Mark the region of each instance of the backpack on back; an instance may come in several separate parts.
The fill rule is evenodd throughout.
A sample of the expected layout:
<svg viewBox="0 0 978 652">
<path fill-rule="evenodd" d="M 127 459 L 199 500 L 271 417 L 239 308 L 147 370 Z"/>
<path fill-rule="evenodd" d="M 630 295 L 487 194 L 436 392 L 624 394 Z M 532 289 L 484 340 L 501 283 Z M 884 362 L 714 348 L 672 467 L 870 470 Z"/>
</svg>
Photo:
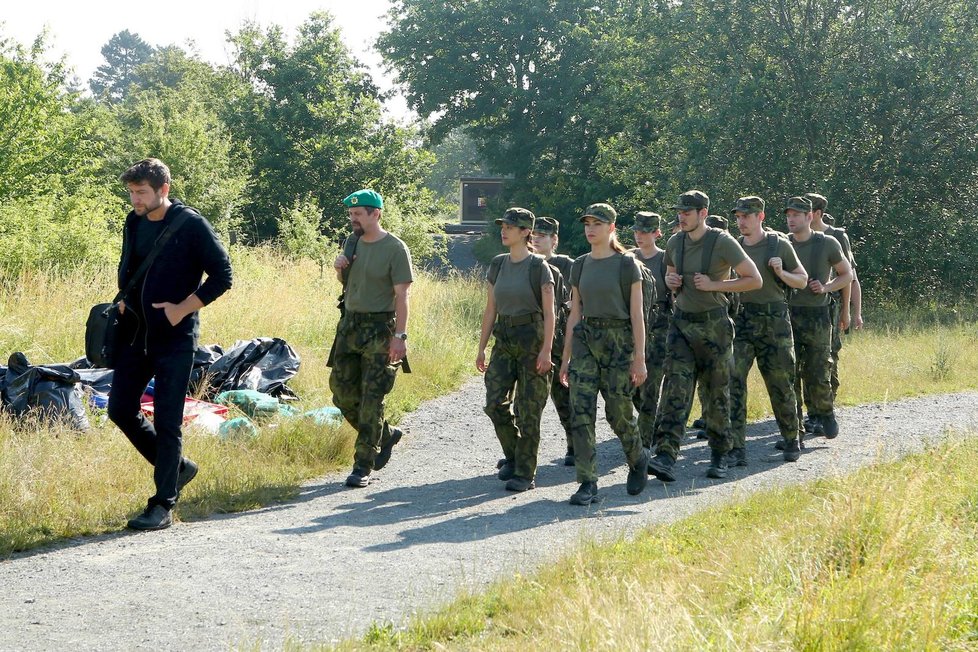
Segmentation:
<svg viewBox="0 0 978 652">
<path fill-rule="evenodd" d="M 778 244 L 780 236 L 773 232 L 766 232 L 766 241 L 765 264 L 772 258 L 777 257 L 778 253 Z M 774 274 L 775 282 L 787 299 L 793 290 L 776 274 Z M 737 240 L 743 247 L 745 238 L 741 235 Z"/>
<path fill-rule="evenodd" d="M 537 303 L 542 309 L 543 305 L 542 290 L 542 275 L 545 264 L 549 267 L 554 281 L 554 313 L 555 317 L 554 340 L 557 345 L 563 346 L 562 336 L 563 330 L 569 312 L 570 294 L 559 269 L 545 260 L 541 255 L 531 254 L 530 281 Z M 504 253 L 493 258 L 490 264 L 487 277 L 490 284 L 494 284 L 497 278 L 503 262 L 510 255 Z"/>
<path fill-rule="evenodd" d="M 643 317 L 648 331 L 648 327 L 654 319 L 654 308 L 656 301 L 656 292 L 654 279 L 650 270 L 630 253 L 622 254 L 620 268 L 619 281 L 626 308 L 631 311 L 631 292 L 632 278 L 630 266 L 633 260 L 637 262 L 641 275 L 640 281 L 642 285 L 643 307 Z M 571 286 L 579 285 L 585 259 L 588 255 L 584 255 L 577 258 L 574 262 L 571 273 Z"/>
</svg>

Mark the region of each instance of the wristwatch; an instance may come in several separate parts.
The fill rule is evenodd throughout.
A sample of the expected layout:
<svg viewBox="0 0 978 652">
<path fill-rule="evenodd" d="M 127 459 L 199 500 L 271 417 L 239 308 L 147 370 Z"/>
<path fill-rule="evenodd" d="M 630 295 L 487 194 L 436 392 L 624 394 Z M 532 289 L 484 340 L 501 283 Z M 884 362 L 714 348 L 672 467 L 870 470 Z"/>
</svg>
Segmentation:
<svg viewBox="0 0 978 652">
<path fill-rule="evenodd" d="M 399 333 L 394 333 L 393 337 L 401 339 L 402 341 L 406 341 L 407 339 L 407 333 L 405 332 L 401 332 Z"/>
</svg>

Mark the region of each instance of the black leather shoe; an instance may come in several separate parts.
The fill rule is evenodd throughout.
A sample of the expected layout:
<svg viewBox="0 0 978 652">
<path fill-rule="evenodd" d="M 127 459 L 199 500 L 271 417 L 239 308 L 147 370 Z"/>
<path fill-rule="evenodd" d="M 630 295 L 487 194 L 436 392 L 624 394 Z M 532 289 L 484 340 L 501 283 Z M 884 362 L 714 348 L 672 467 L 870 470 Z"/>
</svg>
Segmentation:
<svg viewBox="0 0 978 652">
<path fill-rule="evenodd" d="M 833 439 L 839 435 L 839 428 L 838 423 L 833 413 L 820 418 L 820 423 L 825 435 L 826 439 Z"/>
<path fill-rule="evenodd" d="M 577 492 L 572 495 L 570 499 L 570 504 L 575 505 L 587 505 L 599 501 L 596 482 L 586 482 L 581 484 Z"/>
<path fill-rule="evenodd" d="M 512 479 L 515 475 L 515 461 L 513 460 L 505 459 L 500 461 L 501 463 L 497 465 L 499 469 L 497 476 L 499 480 L 506 481 Z"/>
<path fill-rule="evenodd" d="M 506 483 L 505 488 L 506 490 L 516 492 L 523 492 L 535 488 L 535 483 L 533 479 L 529 479 L 518 476 L 515 476 Z"/>
<path fill-rule="evenodd" d="M 634 466 L 630 467 L 627 477 L 626 484 L 626 490 L 629 495 L 638 495 L 646 488 L 648 481 L 649 452 L 643 448 L 641 456 Z"/>
<path fill-rule="evenodd" d="M 652 458 L 648 464 L 647 470 L 649 474 L 654 475 L 660 480 L 666 482 L 673 482 L 676 478 L 674 471 L 675 459 L 665 453 L 659 453 Z"/>
<path fill-rule="evenodd" d="M 700 417 L 693 421 L 691 427 L 694 429 L 705 430 L 707 426 L 706 422 L 704 417 Z"/>
<path fill-rule="evenodd" d="M 187 458 L 183 458 L 182 467 L 178 473 L 177 486 L 177 491 L 178 495 L 184 487 L 192 481 L 198 473 L 199 469 L 198 465 L 189 459 Z"/>
<path fill-rule="evenodd" d="M 374 470 L 380 470 L 389 462 L 393 448 L 403 437 L 403 431 L 396 428 L 391 429 L 389 438 L 384 442 L 382 442 L 380 450 L 375 459 L 374 464 Z"/>
<path fill-rule="evenodd" d="M 727 477 L 727 469 L 728 467 L 726 454 L 720 453 L 716 451 L 711 451 L 711 462 L 706 474 L 708 478 L 721 479 Z"/>
<path fill-rule="evenodd" d="M 149 531 L 166 529 L 172 525 L 172 511 L 160 505 L 153 505 L 147 507 L 145 511 L 140 515 L 128 521 L 127 526 L 131 529 L 142 531 Z"/>
<path fill-rule="evenodd" d="M 370 471 L 359 467 L 354 467 L 351 473 L 346 479 L 345 484 L 348 487 L 359 488 L 368 487 L 370 480 Z"/>
</svg>

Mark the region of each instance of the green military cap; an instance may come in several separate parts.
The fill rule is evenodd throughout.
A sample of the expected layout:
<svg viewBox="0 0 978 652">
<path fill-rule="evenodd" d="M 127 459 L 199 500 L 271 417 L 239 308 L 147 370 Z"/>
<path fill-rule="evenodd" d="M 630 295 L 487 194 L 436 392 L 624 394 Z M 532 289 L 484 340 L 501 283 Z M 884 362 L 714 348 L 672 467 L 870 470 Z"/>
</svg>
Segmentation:
<svg viewBox="0 0 978 652">
<path fill-rule="evenodd" d="M 765 209 L 765 203 L 763 199 L 757 196 L 746 196 L 738 199 L 734 208 L 730 210 L 730 214 L 732 215 L 738 212 L 749 213 L 762 213 Z"/>
<path fill-rule="evenodd" d="M 677 204 L 671 207 L 672 210 L 683 211 L 708 209 L 710 204 L 710 199 L 706 194 L 698 190 L 690 190 L 680 195 Z"/>
<path fill-rule="evenodd" d="M 803 196 L 810 201 L 812 205 L 812 211 L 819 210 L 824 211 L 827 207 L 827 198 L 820 194 L 814 193 L 807 193 Z"/>
<path fill-rule="evenodd" d="M 641 211 L 636 213 L 634 223 L 632 229 L 635 231 L 653 232 L 662 229 L 662 220 L 660 215 L 653 212 Z"/>
<path fill-rule="evenodd" d="M 554 217 L 537 217 L 533 228 L 534 232 L 551 235 L 559 235 L 559 223 Z"/>
<path fill-rule="evenodd" d="M 726 218 L 722 216 L 718 215 L 709 215 L 706 219 L 706 224 L 707 226 L 724 230 L 728 230 L 728 222 Z"/>
<path fill-rule="evenodd" d="M 369 207 L 383 209 L 383 199 L 380 194 L 371 189 L 362 189 L 351 194 L 343 199 L 343 203 L 349 208 L 358 207 Z"/>
<path fill-rule="evenodd" d="M 812 202 L 805 197 L 799 196 L 789 198 L 783 212 L 785 213 L 790 210 L 793 210 L 808 213 L 812 211 Z"/>
<path fill-rule="evenodd" d="M 586 217 L 593 217 L 605 223 L 615 223 L 617 218 L 617 212 L 612 206 L 606 203 L 596 203 L 590 205 L 585 211 L 579 221 L 583 222 Z"/>
<path fill-rule="evenodd" d="M 502 217 L 495 220 L 495 224 L 510 224 L 522 228 L 527 228 L 532 230 L 534 228 L 535 216 L 530 210 L 519 207 L 512 207 L 507 209 Z"/>
<path fill-rule="evenodd" d="M 823 213 L 823 218 L 822 218 L 824 223 L 830 225 L 834 225 L 835 223 L 835 219 L 831 214 L 827 213 Z"/>
</svg>

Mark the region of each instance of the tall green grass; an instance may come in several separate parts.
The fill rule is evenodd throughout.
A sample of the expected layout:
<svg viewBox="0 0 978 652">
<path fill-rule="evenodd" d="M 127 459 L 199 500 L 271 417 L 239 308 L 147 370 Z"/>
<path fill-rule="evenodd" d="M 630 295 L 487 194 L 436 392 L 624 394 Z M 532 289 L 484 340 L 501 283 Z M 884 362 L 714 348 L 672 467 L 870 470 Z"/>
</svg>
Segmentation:
<svg viewBox="0 0 978 652">
<path fill-rule="evenodd" d="M 127 516 L 140 509 L 153 488 L 150 469 L 116 428 L 96 418 L 92 431 L 80 435 L 57 426 L 0 418 L 0 556 L 63 538 L 114 530 L 123 526 Z M 202 343 L 233 344 L 235 340 L 264 336 L 282 337 L 294 346 L 303 360 L 299 375 L 289 384 L 300 394 L 304 409 L 330 404 L 329 371 L 325 364 L 338 316 L 335 306 L 340 284 L 330 275 L 320 276 L 317 265 L 286 260 L 268 249 L 233 250 L 234 289 L 202 312 Z M 284 420 L 265 425 L 256 439 L 223 440 L 189 429 L 185 435 L 185 450 L 203 470 L 184 493 L 176 514 L 181 518 L 194 518 L 213 513 L 251 508 L 294 495 L 302 481 L 351 463 L 353 429 L 319 426 L 307 421 Z M 387 403 L 394 422 L 425 400 L 454 390 L 471 372 L 483 296 L 479 282 L 460 276 L 444 282 L 422 274 L 412 286 L 409 353 L 414 373 L 400 375 Z M 112 269 L 95 272 L 27 272 L 0 282 L 0 356 L 22 350 L 33 363 L 68 362 L 84 354 L 84 324 L 89 307 L 114 295 Z"/>
<path fill-rule="evenodd" d="M 955 439 L 901 461 L 870 467 L 845 478 L 826 479 L 804 486 L 764 492 L 737 503 L 698 514 L 672 525 L 652 528 L 630 540 L 583 545 L 561 561 L 538 572 L 497 584 L 483 594 L 464 596 L 440 612 L 414 618 L 403 632 L 378 624 L 361 640 L 345 643 L 338 649 L 457 650 L 966 650 L 978 648 L 978 486 L 978 455 L 971 439 Z"/>
</svg>

